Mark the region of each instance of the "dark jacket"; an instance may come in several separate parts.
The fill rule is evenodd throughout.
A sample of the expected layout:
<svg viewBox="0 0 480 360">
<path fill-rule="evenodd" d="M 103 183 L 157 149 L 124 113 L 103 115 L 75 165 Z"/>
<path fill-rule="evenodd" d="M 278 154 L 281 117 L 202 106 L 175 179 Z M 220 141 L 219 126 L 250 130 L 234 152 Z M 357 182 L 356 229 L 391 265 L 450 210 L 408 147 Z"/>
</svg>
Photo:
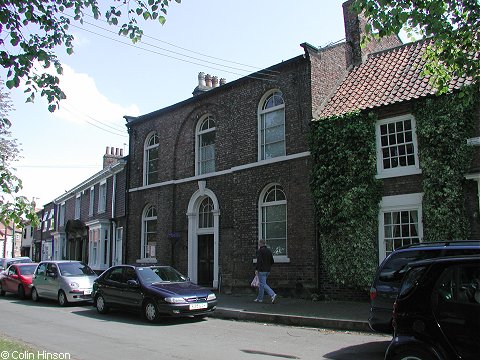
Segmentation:
<svg viewBox="0 0 480 360">
<path fill-rule="evenodd" d="M 257 257 L 256 270 L 259 272 L 270 272 L 271 268 L 271 267 L 274 263 L 274 261 L 272 253 L 266 246 L 261 246 L 257 251 Z"/>
</svg>

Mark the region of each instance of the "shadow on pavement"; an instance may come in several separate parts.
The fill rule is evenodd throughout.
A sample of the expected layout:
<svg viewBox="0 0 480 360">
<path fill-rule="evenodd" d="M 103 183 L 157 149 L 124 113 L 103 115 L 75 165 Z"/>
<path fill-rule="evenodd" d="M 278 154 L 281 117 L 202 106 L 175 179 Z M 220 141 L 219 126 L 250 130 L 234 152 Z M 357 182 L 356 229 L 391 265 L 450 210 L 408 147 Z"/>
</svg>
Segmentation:
<svg viewBox="0 0 480 360">
<path fill-rule="evenodd" d="M 112 309 L 106 314 L 99 314 L 94 307 L 85 308 L 70 312 L 75 315 L 81 316 L 103 321 L 114 322 L 146 326 L 170 326 L 195 323 L 200 323 L 207 320 L 203 319 L 199 319 L 191 317 L 181 317 L 177 318 L 169 317 L 161 317 L 156 323 L 150 323 L 143 319 L 139 313 Z"/>
<path fill-rule="evenodd" d="M 380 360 L 384 359 L 385 353 L 390 341 L 381 341 L 379 342 L 372 342 L 346 347 L 336 351 L 328 353 L 322 356 L 327 359 L 338 360 Z"/>
</svg>

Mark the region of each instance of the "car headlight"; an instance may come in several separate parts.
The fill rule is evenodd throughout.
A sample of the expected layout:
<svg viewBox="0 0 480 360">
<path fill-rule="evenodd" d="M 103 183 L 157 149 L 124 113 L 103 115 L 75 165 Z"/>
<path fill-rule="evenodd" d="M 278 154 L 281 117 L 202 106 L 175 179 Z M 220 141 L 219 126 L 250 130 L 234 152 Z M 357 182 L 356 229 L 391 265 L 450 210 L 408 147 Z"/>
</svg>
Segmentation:
<svg viewBox="0 0 480 360">
<path fill-rule="evenodd" d="M 181 297 L 169 297 L 164 300 L 168 303 L 174 304 L 185 303 L 186 301 Z"/>
<path fill-rule="evenodd" d="M 78 288 L 79 286 L 79 284 L 75 282 L 73 282 L 68 285 L 72 288 Z"/>
<path fill-rule="evenodd" d="M 209 294 L 207 298 L 207 301 L 215 300 L 216 299 L 216 295 L 212 293 L 213 294 Z"/>
</svg>

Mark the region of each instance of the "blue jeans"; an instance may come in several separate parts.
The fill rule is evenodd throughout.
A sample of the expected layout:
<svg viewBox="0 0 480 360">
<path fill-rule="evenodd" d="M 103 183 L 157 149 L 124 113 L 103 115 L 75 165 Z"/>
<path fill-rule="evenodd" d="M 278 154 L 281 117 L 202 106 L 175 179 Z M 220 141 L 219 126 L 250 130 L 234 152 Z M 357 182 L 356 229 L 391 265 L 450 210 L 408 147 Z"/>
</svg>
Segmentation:
<svg viewBox="0 0 480 360">
<path fill-rule="evenodd" d="M 276 294 L 275 293 L 267 284 L 267 279 L 269 275 L 269 272 L 258 272 L 259 284 L 259 286 L 257 298 L 258 301 L 263 301 L 264 295 L 265 290 L 269 296 L 272 297 Z"/>
</svg>

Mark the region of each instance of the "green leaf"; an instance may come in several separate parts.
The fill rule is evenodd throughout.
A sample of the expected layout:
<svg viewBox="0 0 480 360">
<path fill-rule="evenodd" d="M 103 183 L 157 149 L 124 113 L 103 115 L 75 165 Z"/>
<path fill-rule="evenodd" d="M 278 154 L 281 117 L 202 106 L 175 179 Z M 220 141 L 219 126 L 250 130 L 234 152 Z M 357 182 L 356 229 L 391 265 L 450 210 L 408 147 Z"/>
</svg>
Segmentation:
<svg viewBox="0 0 480 360">
<path fill-rule="evenodd" d="M 163 16 L 159 16 L 158 19 L 161 24 L 164 25 L 166 21 L 166 18 Z"/>
</svg>

